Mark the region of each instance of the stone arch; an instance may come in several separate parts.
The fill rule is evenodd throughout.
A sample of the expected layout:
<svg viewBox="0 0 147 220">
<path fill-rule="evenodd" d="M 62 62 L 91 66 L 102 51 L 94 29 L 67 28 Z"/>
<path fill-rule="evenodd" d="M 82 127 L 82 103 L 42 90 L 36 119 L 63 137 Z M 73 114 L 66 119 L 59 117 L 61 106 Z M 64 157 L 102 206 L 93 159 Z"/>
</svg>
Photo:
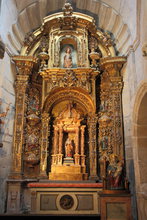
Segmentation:
<svg viewBox="0 0 147 220">
<path fill-rule="evenodd" d="M 146 117 L 147 109 L 147 82 L 143 82 L 138 90 L 136 97 L 134 106 L 133 121 L 133 144 L 134 144 L 133 148 L 134 162 L 135 172 L 136 184 L 137 198 L 138 204 L 139 218 L 143 220 L 147 218 L 147 213 L 146 209 L 147 203 L 147 173 L 146 169 L 147 165 L 147 115 Z"/>
<path fill-rule="evenodd" d="M 95 105 L 93 102 L 93 101 L 87 92 L 86 93 L 83 89 L 69 88 L 62 88 L 58 89 L 55 89 L 47 95 L 46 99 L 45 99 L 43 108 L 43 112 L 47 112 L 51 113 L 51 112 L 53 108 L 56 104 L 66 100 L 73 101 L 80 104 L 78 105 L 82 106 L 81 107 L 85 115 L 86 114 L 95 114 Z"/>
<path fill-rule="evenodd" d="M 97 18 L 98 27 L 103 30 L 105 30 L 113 34 L 117 45 L 117 49 L 121 55 L 126 55 L 132 42 L 131 41 L 131 32 L 129 26 L 125 23 L 123 18 L 121 14 L 119 13 L 118 8 L 115 8 L 115 3 L 113 6 L 113 2 L 109 5 L 105 1 L 94 0 L 96 1 L 90 0 L 72 0 L 75 4 L 74 11 L 80 12 L 84 12 L 95 15 Z M 18 12 L 18 17 L 12 27 L 12 32 L 9 37 L 10 39 L 10 46 L 16 50 L 16 45 L 19 52 L 23 45 L 24 39 L 26 34 L 35 30 L 40 26 L 43 21 L 44 17 L 55 12 L 61 12 L 62 8 L 65 1 L 63 0 L 58 0 L 54 1 L 48 0 L 36 0 L 24 1 L 21 5 L 19 0 L 16 0 L 16 5 Z M 19 42 L 17 46 L 16 42 Z M 36 15 L 37 12 L 37 17 Z"/>
</svg>

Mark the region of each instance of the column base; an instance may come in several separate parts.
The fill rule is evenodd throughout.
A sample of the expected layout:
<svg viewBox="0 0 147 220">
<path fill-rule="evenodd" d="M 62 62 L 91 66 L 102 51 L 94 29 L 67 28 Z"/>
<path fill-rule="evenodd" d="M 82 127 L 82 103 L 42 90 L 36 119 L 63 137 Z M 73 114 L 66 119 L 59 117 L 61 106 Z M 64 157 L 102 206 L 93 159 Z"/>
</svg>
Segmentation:
<svg viewBox="0 0 147 220">
<path fill-rule="evenodd" d="M 22 186 L 20 181 L 18 180 L 19 181 L 13 180 L 7 182 L 8 186 L 7 202 L 7 212 L 5 213 L 10 214 L 16 214 L 16 213 L 20 214 L 22 213 L 21 208 L 21 196 L 22 190 L 21 186 Z"/>
<path fill-rule="evenodd" d="M 48 179 L 48 175 L 45 173 L 39 173 L 41 174 L 37 177 L 40 179 Z"/>
</svg>

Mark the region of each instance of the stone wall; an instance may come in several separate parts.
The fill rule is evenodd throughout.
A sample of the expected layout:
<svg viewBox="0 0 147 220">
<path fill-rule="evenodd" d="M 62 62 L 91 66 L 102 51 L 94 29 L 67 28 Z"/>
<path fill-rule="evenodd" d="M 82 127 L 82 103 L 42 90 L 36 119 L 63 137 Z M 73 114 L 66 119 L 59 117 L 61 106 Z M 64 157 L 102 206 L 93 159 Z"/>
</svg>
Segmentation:
<svg viewBox="0 0 147 220">
<path fill-rule="evenodd" d="M 138 143 L 138 135 L 136 132 L 136 126 L 139 115 L 139 108 L 141 104 L 141 99 L 144 98 L 140 95 L 143 94 L 145 90 L 144 84 L 147 79 L 146 70 L 147 72 L 147 57 L 143 56 L 142 47 L 146 43 L 145 39 L 147 38 L 146 24 L 145 20 L 147 19 L 146 15 L 147 9 L 147 2 L 145 0 L 141 1 L 138 1 L 138 3 L 142 3 L 140 10 L 139 23 L 137 23 L 138 35 L 137 34 L 138 42 L 138 47 L 134 50 L 132 49 L 129 55 L 127 64 L 123 70 L 124 78 L 123 102 L 124 127 L 125 143 L 126 162 L 128 179 L 129 177 L 131 191 L 133 195 L 133 209 L 134 219 L 137 219 L 137 212 L 135 212 L 135 206 L 138 205 L 138 220 L 145 220 L 147 217 L 144 210 L 147 210 L 147 200 L 146 188 L 147 182 L 146 182 L 142 188 L 141 180 L 141 176 L 145 176 L 145 172 L 140 168 L 139 161 L 143 159 L 138 159 L 139 155 L 139 148 L 143 145 Z M 147 155 L 146 154 L 147 149 L 143 148 L 143 155 Z M 147 110 L 147 104 L 144 104 L 143 108 Z M 136 202 L 136 197 L 137 199 L 137 205 Z M 147 162 L 146 165 L 147 167 Z"/>
<path fill-rule="evenodd" d="M 11 59 L 10 54 L 11 56 L 12 51 L 15 52 L 10 46 L 8 47 L 9 42 L 8 37 L 8 32 L 11 32 L 11 27 L 16 18 L 17 12 L 15 9 L 13 1 L 7 0 L 9 1 L 2 1 L 1 4 L 0 22 L 1 20 L 0 29 L 0 37 L 1 43 L 2 41 L 5 46 L 5 52 L 3 56 L 1 56 L 0 63 L 0 98 L 2 102 L 0 106 L 0 113 L 5 112 L 9 104 L 10 104 L 10 109 L 7 114 L 6 118 L 2 118 L 3 123 L 5 124 L 0 124 L 0 141 L 3 145 L 0 149 L 0 213 L 3 213 L 5 211 L 6 191 L 6 182 L 10 170 L 12 153 L 13 128 L 14 119 L 15 107 L 15 93 L 14 88 L 15 74 L 15 69 L 14 65 L 11 61 Z"/>
</svg>

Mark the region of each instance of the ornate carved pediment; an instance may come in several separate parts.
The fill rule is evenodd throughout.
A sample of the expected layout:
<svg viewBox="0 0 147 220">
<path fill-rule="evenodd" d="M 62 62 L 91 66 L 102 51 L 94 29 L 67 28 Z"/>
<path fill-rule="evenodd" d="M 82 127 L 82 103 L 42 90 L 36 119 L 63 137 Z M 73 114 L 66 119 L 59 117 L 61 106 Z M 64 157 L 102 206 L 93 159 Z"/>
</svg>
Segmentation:
<svg viewBox="0 0 147 220">
<path fill-rule="evenodd" d="M 62 124 L 62 126 L 74 126 L 79 125 L 82 119 L 81 120 L 80 114 L 76 109 L 74 106 L 74 103 L 70 102 L 69 102 L 66 107 L 59 115 L 56 120 L 57 122 L 57 124 Z"/>
<path fill-rule="evenodd" d="M 62 8 L 63 12 L 63 17 L 60 17 L 59 20 L 59 24 L 61 29 L 64 30 L 72 30 L 76 28 L 77 26 L 77 20 L 75 16 L 71 16 L 73 15 L 73 9 L 70 3 L 65 3 L 64 7 Z"/>
</svg>

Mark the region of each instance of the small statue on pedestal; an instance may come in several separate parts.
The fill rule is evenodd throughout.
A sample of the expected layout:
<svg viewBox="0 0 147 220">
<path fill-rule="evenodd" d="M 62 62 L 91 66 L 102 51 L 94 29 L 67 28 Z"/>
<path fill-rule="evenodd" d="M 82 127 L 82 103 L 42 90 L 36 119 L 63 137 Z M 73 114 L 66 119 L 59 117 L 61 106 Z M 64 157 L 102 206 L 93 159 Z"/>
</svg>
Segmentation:
<svg viewBox="0 0 147 220">
<path fill-rule="evenodd" d="M 65 157 L 73 157 L 73 147 L 72 142 L 70 138 L 67 138 L 66 142 L 65 143 Z"/>
<path fill-rule="evenodd" d="M 74 152 L 74 148 L 72 142 L 72 140 L 68 137 L 65 143 L 65 152 L 64 165 L 69 166 L 74 164 L 73 154 Z"/>
</svg>

